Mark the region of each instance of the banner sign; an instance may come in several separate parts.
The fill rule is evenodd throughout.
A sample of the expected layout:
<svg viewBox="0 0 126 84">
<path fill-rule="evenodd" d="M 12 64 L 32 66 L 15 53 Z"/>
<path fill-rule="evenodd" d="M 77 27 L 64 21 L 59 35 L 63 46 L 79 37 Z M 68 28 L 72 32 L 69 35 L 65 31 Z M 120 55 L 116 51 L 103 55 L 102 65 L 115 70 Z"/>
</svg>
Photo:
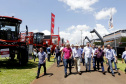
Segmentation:
<svg viewBox="0 0 126 84">
<path fill-rule="evenodd" d="M 58 45 L 58 36 L 52 36 L 52 43 L 56 45 Z"/>
<path fill-rule="evenodd" d="M 5 48 L 7 49 L 1 49 L 0 52 L 1 57 L 9 57 L 10 56 L 9 52 L 9 48 Z"/>
<path fill-rule="evenodd" d="M 52 12 L 51 14 L 51 35 L 55 34 L 54 33 L 54 26 L 55 20 L 55 16 Z"/>
</svg>

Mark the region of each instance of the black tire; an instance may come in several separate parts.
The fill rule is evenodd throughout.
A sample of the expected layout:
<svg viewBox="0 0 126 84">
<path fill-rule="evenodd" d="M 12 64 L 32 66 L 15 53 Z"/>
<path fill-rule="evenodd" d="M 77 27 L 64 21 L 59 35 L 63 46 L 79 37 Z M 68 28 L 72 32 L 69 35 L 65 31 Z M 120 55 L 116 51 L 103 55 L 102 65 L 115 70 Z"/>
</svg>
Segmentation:
<svg viewBox="0 0 126 84">
<path fill-rule="evenodd" d="M 19 61 L 20 65 L 26 65 L 28 61 L 28 54 L 27 47 L 23 46 L 21 48 L 20 46 L 19 53 L 20 53 L 19 56 Z"/>
</svg>

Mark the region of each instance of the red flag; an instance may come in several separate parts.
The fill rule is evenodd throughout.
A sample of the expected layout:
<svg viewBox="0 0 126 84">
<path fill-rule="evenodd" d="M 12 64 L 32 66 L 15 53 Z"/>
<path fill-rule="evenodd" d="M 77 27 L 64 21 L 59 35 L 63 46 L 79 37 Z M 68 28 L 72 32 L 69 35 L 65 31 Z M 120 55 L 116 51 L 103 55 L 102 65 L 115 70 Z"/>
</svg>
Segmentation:
<svg viewBox="0 0 126 84">
<path fill-rule="evenodd" d="M 69 43 L 69 40 L 67 40 L 67 43 Z"/>
<path fill-rule="evenodd" d="M 55 16 L 52 12 L 51 14 L 51 35 L 54 34 L 54 28 Z"/>
</svg>

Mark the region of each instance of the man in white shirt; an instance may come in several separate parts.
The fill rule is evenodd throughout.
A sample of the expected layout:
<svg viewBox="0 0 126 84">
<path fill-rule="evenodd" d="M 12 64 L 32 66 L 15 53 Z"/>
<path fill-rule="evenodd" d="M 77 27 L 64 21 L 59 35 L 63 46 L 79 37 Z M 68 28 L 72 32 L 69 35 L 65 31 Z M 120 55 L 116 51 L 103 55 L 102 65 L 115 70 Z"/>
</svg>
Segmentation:
<svg viewBox="0 0 126 84">
<path fill-rule="evenodd" d="M 91 61 L 92 48 L 90 46 L 89 42 L 87 42 L 87 46 L 85 48 L 84 46 L 83 53 L 83 59 L 85 57 L 86 70 L 87 71 L 88 69 L 90 73 Z"/>
<path fill-rule="evenodd" d="M 76 70 L 81 76 L 80 68 L 80 64 L 81 54 L 81 49 L 77 48 L 80 46 L 77 44 L 76 43 L 75 48 L 73 51 L 73 57 L 75 62 Z"/>
</svg>

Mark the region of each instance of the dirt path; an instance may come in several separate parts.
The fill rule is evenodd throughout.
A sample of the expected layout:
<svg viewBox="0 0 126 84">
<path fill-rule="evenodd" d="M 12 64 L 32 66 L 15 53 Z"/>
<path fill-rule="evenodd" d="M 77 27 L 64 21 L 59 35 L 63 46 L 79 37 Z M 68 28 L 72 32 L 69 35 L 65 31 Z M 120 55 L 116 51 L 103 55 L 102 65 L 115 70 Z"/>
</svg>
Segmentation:
<svg viewBox="0 0 126 84">
<path fill-rule="evenodd" d="M 115 73 L 115 77 L 113 77 L 110 73 L 106 73 L 106 75 L 104 75 L 100 72 L 96 71 L 93 71 L 93 68 L 91 72 L 85 72 L 85 66 L 82 66 L 82 63 L 81 66 L 82 75 L 77 74 L 75 68 L 74 69 L 75 65 L 72 69 L 72 73 L 74 73 L 70 75 L 66 78 L 64 78 L 64 66 L 56 67 L 56 62 L 54 65 L 50 67 L 47 71 L 48 75 L 42 76 L 40 76 L 40 78 L 33 81 L 31 84 L 126 84 L 126 74 L 124 74 L 124 73 L 120 71 L 120 74 L 122 75 L 118 75 L 118 73 Z M 105 66 L 105 70 L 107 70 L 107 65 L 103 65 Z M 69 74 L 69 70 L 67 70 L 68 72 Z M 62 65 L 62 64 L 63 63 L 59 64 Z"/>
</svg>

